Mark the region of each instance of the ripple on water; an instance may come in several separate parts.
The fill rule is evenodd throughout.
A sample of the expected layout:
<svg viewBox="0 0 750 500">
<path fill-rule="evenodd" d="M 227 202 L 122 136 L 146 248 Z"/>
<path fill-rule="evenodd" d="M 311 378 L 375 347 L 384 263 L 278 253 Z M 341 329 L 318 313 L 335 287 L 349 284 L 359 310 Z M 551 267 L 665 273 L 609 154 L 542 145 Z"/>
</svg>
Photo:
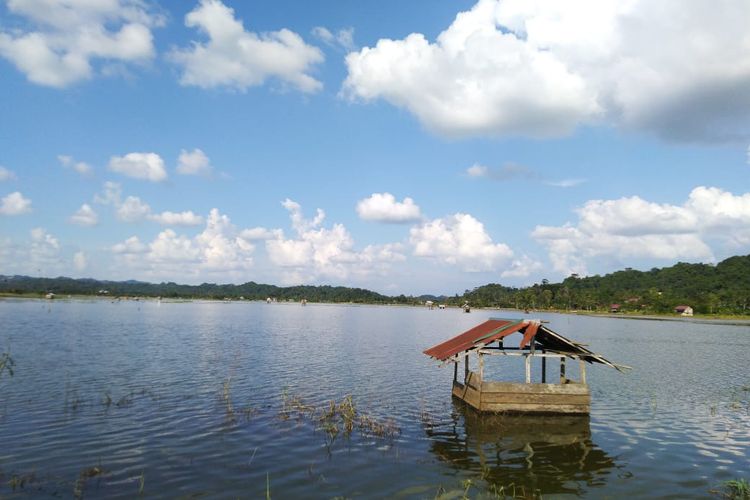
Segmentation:
<svg viewBox="0 0 750 500">
<path fill-rule="evenodd" d="M 0 496 L 10 494 L 9 479 L 35 473 L 35 496 L 70 495 L 85 470 L 100 465 L 104 474 L 84 480 L 85 496 L 132 498 L 142 486 L 149 497 L 171 498 L 182 495 L 263 497 L 268 480 L 272 495 L 280 497 L 366 497 L 432 498 L 439 491 L 464 493 L 464 479 L 472 479 L 471 493 L 507 491 L 512 487 L 525 494 L 606 497 L 703 497 L 721 481 L 749 475 L 750 438 L 747 393 L 737 386 L 737 374 L 747 374 L 745 354 L 750 346 L 746 328 L 546 315 L 554 328 L 635 369 L 626 376 L 600 367 L 591 368 L 592 412 L 590 419 L 481 418 L 450 399 L 451 369 L 439 369 L 421 350 L 494 315 L 516 316 L 511 312 L 480 311 L 471 315 L 414 308 L 202 303 L 113 303 L 98 301 L 45 304 L 33 301 L 11 301 L 0 307 L 0 345 L 11 343 L 18 368 L 14 379 L 0 380 Z M 324 407 L 351 394 L 359 412 L 400 429 L 393 437 L 378 437 L 355 427 L 347 437 L 340 423 L 336 435 L 320 419 Z M 284 397 L 294 401 L 316 410 L 284 411 Z M 504 367 L 488 367 L 488 373 L 509 374 Z M 721 367 L 711 361 L 722 355 Z"/>
</svg>

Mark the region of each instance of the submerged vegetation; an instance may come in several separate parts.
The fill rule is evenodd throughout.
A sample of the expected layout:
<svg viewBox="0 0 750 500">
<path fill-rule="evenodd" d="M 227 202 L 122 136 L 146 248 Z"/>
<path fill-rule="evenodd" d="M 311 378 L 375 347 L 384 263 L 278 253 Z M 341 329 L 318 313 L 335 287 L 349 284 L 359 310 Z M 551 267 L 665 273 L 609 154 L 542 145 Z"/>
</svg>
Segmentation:
<svg viewBox="0 0 750 500">
<path fill-rule="evenodd" d="M 734 480 L 725 481 L 722 485 L 720 489 L 712 490 L 712 492 L 719 497 L 729 500 L 750 500 L 750 483 L 744 479 L 732 479 Z"/>
<path fill-rule="evenodd" d="M 0 354 L 0 379 L 2 376 L 5 371 L 10 377 L 14 377 L 14 370 L 15 362 L 10 355 L 10 350 L 7 351 Z"/>
</svg>

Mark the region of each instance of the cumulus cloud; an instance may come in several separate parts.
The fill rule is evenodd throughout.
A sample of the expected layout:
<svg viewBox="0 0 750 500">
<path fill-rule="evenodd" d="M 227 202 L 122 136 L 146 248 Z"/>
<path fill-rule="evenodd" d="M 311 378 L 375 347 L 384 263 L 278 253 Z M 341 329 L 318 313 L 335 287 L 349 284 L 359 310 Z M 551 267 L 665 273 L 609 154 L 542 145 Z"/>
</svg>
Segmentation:
<svg viewBox="0 0 750 500">
<path fill-rule="evenodd" d="M 14 172 L 2 166 L 0 166 L 0 182 L 9 180 L 13 180 L 17 178 Z"/>
<path fill-rule="evenodd" d="M 31 230 L 31 243 L 26 256 L 27 264 L 30 268 L 46 274 L 56 271 L 60 268 L 61 261 L 59 253 L 60 251 L 60 244 L 56 237 L 47 232 L 44 228 L 39 227 Z"/>
<path fill-rule="evenodd" d="M 451 265 L 457 265 L 468 271 L 485 271 L 496 270 L 506 265 L 513 256 L 513 251 L 506 245 L 502 243 L 494 243 L 486 231 L 482 223 L 469 214 L 457 213 L 447 217 L 435 219 L 414 227 L 410 231 L 410 242 L 415 256 L 433 258 Z"/>
<path fill-rule="evenodd" d="M 167 173 L 162 159 L 157 153 L 145 153 L 133 152 L 121 157 L 117 156 L 111 157 L 109 164 L 109 169 L 113 171 L 132 178 L 147 180 L 153 182 L 159 182 L 167 179 Z"/>
<path fill-rule="evenodd" d="M 84 162 L 76 161 L 69 155 L 58 155 L 58 160 L 63 167 L 68 168 L 73 170 L 79 174 L 85 176 L 90 176 L 93 172 L 93 168 L 88 164 Z"/>
<path fill-rule="evenodd" d="M 99 67 L 103 73 L 112 73 L 107 71 L 108 65 L 141 64 L 152 59 L 155 53 L 151 28 L 163 25 L 163 17 L 148 11 L 141 0 L 76 1 L 66 0 L 8 0 L 7 5 L 8 12 L 26 20 L 26 27 L 12 30 L 0 30 L 0 55 L 15 65 L 30 81 L 41 85 L 61 88 L 92 77 Z"/>
<path fill-rule="evenodd" d="M 459 13 L 451 25 L 432 42 L 417 32 L 399 40 L 383 39 L 346 57 L 348 72 L 342 91 L 351 98 L 365 100 L 383 99 L 414 114 L 425 127 L 448 136 L 483 135 L 559 136 L 572 132 L 577 126 L 604 123 L 652 132 L 672 140 L 733 140 L 750 136 L 750 39 L 745 35 L 750 21 L 750 3 L 738 0 L 707 4 L 669 0 L 657 2 L 646 0 L 588 0 L 564 3 L 554 0 L 479 0 L 471 10 Z"/>
<path fill-rule="evenodd" d="M 149 219 L 163 225 L 172 226 L 176 225 L 181 226 L 197 226 L 203 224 L 203 217 L 196 214 L 191 211 L 175 212 L 165 211 L 158 214 L 149 215 Z"/>
<path fill-rule="evenodd" d="M 30 212 L 32 203 L 30 199 L 24 197 L 21 193 L 16 191 L 7 195 L 0 200 L 0 215 L 6 215 L 11 216 L 24 214 Z"/>
<path fill-rule="evenodd" d="M 737 196 L 718 188 L 700 186 L 693 189 L 684 205 L 660 204 L 644 200 L 637 196 L 610 200 L 591 200 L 575 211 L 579 218 L 576 224 L 569 223 L 562 226 L 537 226 L 531 236 L 547 247 L 554 269 L 564 274 L 574 273 L 587 274 L 589 261 L 602 258 L 617 259 L 649 258 L 673 261 L 677 259 L 714 260 L 714 253 L 709 243 L 713 241 L 726 248 L 747 250 L 750 245 L 750 193 Z"/>
<path fill-rule="evenodd" d="M 508 268 L 507 268 L 501 272 L 501 278 L 525 278 L 536 272 L 540 271 L 543 267 L 542 263 L 523 254 L 520 258 L 512 260 Z"/>
<path fill-rule="evenodd" d="M 356 250 L 353 239 L 347 229 L 341 224 L 334 224 L 329 228 L 323 227 L 325 216 L 324 210 L 318 209 L 314 218 L 310 219 L 305 218 L 300 205 L 292 200 L 286 198 L 281 204 L 289 213 L 292 227 L 297 237 L 287 238 L 282 233 L 276 232 L 274 238 L 266 239 L 265 246 L 270 262 L 284 270 L 282 278 L 286 283 L 297 283 L 313 281 L 321 278 L 343 280 L 355 275 L 363 276 L 386 269 L 391 263 L 404 260 L 400 244 L 370 245 L 360 251 Z M 257 227 L 254 231 L 261 234 Z"/>
<path fill-rule="evenodd" d="M 223 86 L 243 90 L 249 87 L 261 85 L 270 78 L 275 78 L 304 92 L 316 92 L 322 88 L 322 83 L 309 75 L 313 66 L 324 61 L 324 56 L 319 49 L 309 45 L 296 33 L 287 29 L 259 34 L 245 30 L 242 21 L 236 18 L 234 11 L 218 0 L 201 0 L 200 4 L 185 17 L 185 25 L 198 30 L 209 38 L 206 42 L 192 42 L 191 46 L 172 50 L 170 59 L 181 67 L 182 73 L 180 80 L 181 85 L 209 88 Z"/>
<path fill-rule="evenodd" d="M 91 206 L 85 203 L 69 218 L 71 223 L 83 226 L 95 226 L 98 222 L 98 216 Z"/>
<path fill-rule="evenodd" d="M 319 26 L 312 29 L 312 35 L 330 47 L 341 49 L 348 52 L 355 50 L 356 46 L 353 39 L 354 32 L 354 28 L 349 28 L 338 30 L 335 34 L 325 27 Z"/>
<path fill-rule="evenodd" d="M 209 159 L 202 150 L 196 148 L 190 152 L 182 150 L 179 156 L 178 161 L 177 172 L 184 175 L 202 175 L 207 176 L 211 174 L 213 169 Z"/>
<path fill-rule="evenodd" d="M 363 199 L 358 202 L 356 209 L 359 216 L 362 220 L 391 223 L 407 223 L 417 221 L 421 219 L 421 212 L 419 206 L 415 204 L 412 198 L 406 197 L 402 202 L 398 202 L 392 194 L 387 193 L 374 193 L 368 198 Z"/>
<path fill-rule="evenodd" d="M 129 196 L 117 207 L 116 212 L 117 218 L 126 222 L 136 222 L 147 218 L 151 213 L 151 208 L 148 204 L 144 202 L 138 197 L 133 196 Z"/>
<path fill-rule="evenodd" d="M 174 212 L 166 211 L 159 213 L 153 213 L 150 205 L 136 196 L 127 196 L 123 201 L 121 185 L 107 180 L 104 185 L 102 192 L 95 195 L 94 200 L 98 204 L 113 206 L 118 219 L 125 222 L 136 222 L 144 220 L 149 220 L 162 225 L 179 226 L 195 226 L 203 224 L 204 218 L 191 211 Z"/>
<path fill-rule="evenodd" d="M 186 276 L 219 275 L 226 277 L 244 277 L 244 273 L 252 268 L 254 245 L 243 238 L 227 216 L 222 214 L 216 209 L 212 209 L 206 221 L 206 225 L 203 231 L 194 237 L 179 234 L 172 229 L 166 229 L 158 234 L 154 240 L 146 244 L 142 243 L 138 237 L 134 236 L 112 247 L 112 252 L 123 265 L 143 271 L 152 276 Z"/>
</svg>

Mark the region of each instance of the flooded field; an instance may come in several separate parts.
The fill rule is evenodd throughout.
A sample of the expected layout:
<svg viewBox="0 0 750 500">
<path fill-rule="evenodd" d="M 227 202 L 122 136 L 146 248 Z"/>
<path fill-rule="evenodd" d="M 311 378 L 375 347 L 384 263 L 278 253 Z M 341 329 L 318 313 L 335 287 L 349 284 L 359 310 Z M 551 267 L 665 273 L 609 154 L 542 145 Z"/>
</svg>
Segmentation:
<svg viewBox="0 0 750 500">
<path fill-rule="evenodd" d="M 490 317 L 519 317 L 519 312 L 436 310 L 389 307 L 247 303 L 63 301 L 0 300 L 0 352 L 11 351 L 15 375 L 0 374 L 0 497 L 164 497 L 195 496 L 256 498 L 345 497 L 363 498 L 558 497 L 706 498 L 727 480 L 750 477 L 750 327 L 535 314 L 529 316 L 550 321 L 550 327 L 614 361 L 634 367 L 627 375 L 596 365 L 588 370 L 592 399 L 591 417 L 480 417 L 450 399 L 452 367 L 440 368 L 421 351 Z M 486 367 L 487 377 L 523 377 L 523 367 L 493 358 Z"/>
</svg>

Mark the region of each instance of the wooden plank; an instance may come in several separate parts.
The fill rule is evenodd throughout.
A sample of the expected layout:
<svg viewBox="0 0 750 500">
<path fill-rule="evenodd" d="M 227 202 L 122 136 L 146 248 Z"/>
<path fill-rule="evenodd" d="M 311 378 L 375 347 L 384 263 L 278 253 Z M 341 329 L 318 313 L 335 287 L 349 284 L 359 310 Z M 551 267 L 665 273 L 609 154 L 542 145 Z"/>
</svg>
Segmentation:
<svg viewBox="0 0 750 500">
<path fill-rule="evenodd" d="M 531 383 L 531 357 L 526 355 L 525 360 L 525 381 L 527 384 Z"/>
<path fill-rule="evenodd" d="M 580 382 L 584 384 L 586 384 L 586 362 L 582 359 L 580 359 Z"/>
<path fill-rule="evenodd" d="M 466 385 L 458 383 L 453 385 L 452 395 L 462 400 L 471 406 L 477 409 L 480 409 L 480 392 Z"/>
<path fill-rule="evenodd" d="M 576 405 L 585 405 L 590 404 L 590 395 L 586 394 L 541 394 L 519 393 L 495 393 L 481 392 L 481 404 L 490 403 L 517 403 L 532 404 L 567 405 L 571 404 Z"/>
<path fill-rule="evenodd" d="M 472 371 L 470 371 L 467 378 L 466 383 L 468 385 L 476 390 L 481 390 L 481 379 L 478 374 Z"/>
<path fill-rule="evenodd" d="M 494 412 L 542 413 L 557 414 L 590 414 L 590 405 L 545 405 L 543 404 L 495 403 L 482 404 L 481 411 Z"/>
<path fill-rule="evenodd" d="M 482 392 L 508 392 L 531 393 L 545 393 L 568 394 L 589 394 L 588 385 L 575 383 L 563 384 L 540 384 L 536 383 L 530 384 L 506 382 L 483 382 L 481 388 Z"/>
</svg>

